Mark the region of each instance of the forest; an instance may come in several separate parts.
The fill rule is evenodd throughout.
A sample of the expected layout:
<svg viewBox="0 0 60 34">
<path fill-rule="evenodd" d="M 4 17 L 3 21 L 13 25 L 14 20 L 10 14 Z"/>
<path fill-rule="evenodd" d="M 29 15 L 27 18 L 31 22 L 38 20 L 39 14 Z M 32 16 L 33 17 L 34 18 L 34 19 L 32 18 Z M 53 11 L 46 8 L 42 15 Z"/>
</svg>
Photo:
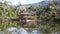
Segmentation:
<svg viewBox="0 0 60 34">
<path fill-rule="evenodd" d="M 59 13 L 60 9 L 60 3 L 58 2 L 56 2 L 52 1 L 47 4 L 49 5 L 43 6 L 44 5 L 39 5 L 35 7 L 31 6 L 29 6 L 24 9 L 21 9 L 25 7 L 17 6 L 13 6 L 8 4 L 8 2 L 3 0 L 4 1 L 0 2 L 0 27 L 1 31 L 5 32 L 5 34 L 7 34 L 9 33 L 6 33 L 6 29 L 10 27 L 13 27 L 22 28 L 20 27 L 27 28 L 25 27 L 30 28 L 37 28 L 43 32 L 45 34 L 50 34 L 48 33 L 52 34 L 56 34 L 55 33 L 56 32 L 60 32 L 60 11 Z M 28 12 L 29 10 L 32 11 L 31 14 L 34 13 L 33 17 L 32 15 L 31 17 L 30 13 L 28 17 L 25 16 L 24 19 L 25 17 L 27 21 L 28 19 L 26 18 L 30 18 L 31 20 L 35 19 L 33 20 L 36 20 L 36 22 L 23 22 L 23 20 L 21 20 L 22 22 L 19 21 L 21 16 L 20 16 L 24 11 Z M 60 33 L 56 33 L 58 34 Z M 21 19 L 22 19 L 22 18 L 21 17 Z M 31 18 L 32 18 L 33 19 L 31 19 Z M 39 32 L 39 34 L 40 34 L 40 33 Z M 54 32 L 54 33 L 53 33 L 53 32 Z"/>
</svg>

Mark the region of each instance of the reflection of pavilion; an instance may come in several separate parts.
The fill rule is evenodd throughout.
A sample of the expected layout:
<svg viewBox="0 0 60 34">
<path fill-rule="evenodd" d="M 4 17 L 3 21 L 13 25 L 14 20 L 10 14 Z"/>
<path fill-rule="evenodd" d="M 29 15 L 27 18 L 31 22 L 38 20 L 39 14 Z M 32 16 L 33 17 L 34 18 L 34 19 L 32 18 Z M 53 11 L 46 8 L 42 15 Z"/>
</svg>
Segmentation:
<svg viewBox="0 0 60 34">
<path fill-rule="evenodd" d="M 32 10 L 29 10 L 25 11 L 19 15 L 20 20 L 23 21 L 30 22 L 34 22 L 38 19 L 37 18 L 36 12 L 30 11 Z"/>
<path fill-rule="evenodd" d="M 37 17 L 36 12 L 34 12 L 31 10 L 25 10 L 27 11 L 23 11 L 19 16 L 16 20 L 16 18 L 12 20 L 14 21 L 18 21 L 19 23 L 18 24 L 26 28 L 26 27 L 29 28 L 33 28 L 31 27 L 35 28 L 37 24 Z"/>
</svg>

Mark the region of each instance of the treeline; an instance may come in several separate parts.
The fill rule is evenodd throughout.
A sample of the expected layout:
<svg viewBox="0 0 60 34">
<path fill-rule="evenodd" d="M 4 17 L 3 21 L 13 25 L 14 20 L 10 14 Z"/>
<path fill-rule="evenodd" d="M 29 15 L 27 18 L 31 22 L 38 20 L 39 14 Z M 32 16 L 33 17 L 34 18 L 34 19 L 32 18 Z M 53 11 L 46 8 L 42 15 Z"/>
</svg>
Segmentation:
<svg viewBox="0 0 60 34">
<path fill-rule="evenodd" d="M 34 12 L 35 10 L 37 17 L 38 15 L 37 19 L 39 19 L 49 21 L 51 22 L 52 20 L 57 19 L 59 19 L 60 18 L 59 14 L 60 16 L 60 14 L 59 10 L 60 12 L 59 8 L 60 8 L 58 5 L 60 5 L 58 2 L 54 2 L 52 1 L 48 3 L 49 4 L 45 6 L 41 5 L 36 6 L 38 7 L 33 7 L 31 6 L 25 9 L 28 10 L 32 10 Z M 26 10 L 19 10 L 21 9 L 19 5 L 19 8 L 18 6 L 14 6 L 7 4 L 9 3 L 5 1 L 4 3 L 0 2 L 0 17 L 18 17 L 20 13 L 22 13 L 24 11 Z M 59 20 L 57 20 L 57 21 L 58 21 Z"/>
<path fill-rule="evenodd" d="M 59 7 L 60 9 L 59 5 L 60 7 L 60 3 L 56 2 L 52 2 L 54 1 L 50 2 L 49 1 L 48 5 L 44 6 L 42 5 L 36 6 L 38 7 L 33 7 L 31 6 L 26 9 L 29 10 L 35 11 L 37 16 L 39 16 L 36 18 L 41 20 L 38 24 L 41 31 L 45 33 L 43 34 L 50 34 L 48 33 L 53 34 L 55 33 L 53 32 L 59 31 L 60 33 L 59 29 L 60 31 L 60 12 Z M 36 24 L 35 26 L 37 26 Z"/>
<path fill-rule="evenodd" d="M 2 3 L 1 1 L 0 3 L 0 17 L 17 17 L 18 15 L 16 14 L 20 12 L 17 10 L 20 10 L 16 8 L 18 7 L 10 5 L 6 2 Z"/>
<path fill-rule="evenodd" d="M 9 3 L 5 1 L 4 3 L 0 2 L 0 17 L 18 17 L 20 13 L 21 13 L 26 10 L 31 10 L 34 12 L 35 10 L 37 17 L 38 15 L 37 19 L 45 20 L 46 22 L 50 22 L 54 21 L 59 22 L 60 16 L 59 17 L 60 13 L 59 11 L 60 11 L 59 9 L 60 7 L 59 8 L 60 4 L 60 3 L 52 1 L 48 3 L 49 4 L 45 6 L 41 5 L 36 6 L 38 7 L 33 7 L 31 6 L 25 9 L 25 10 L 21 10 L 20 6 L 14 6 L 7 4 Z M 59 5 L 59 6 L 58 7 L 58 5 Z M 55 21 L 55 19 L 56 19 L 56 20 Z M 59 23 L 58 22 L 58 24 L 59 24 Z"/>
<path fill-rule="evenodd" d="M 57 2 L 49 2 L 48 5 L 44 6 L 43 5 L 40 5 L 36 7 L 32 7 L 31 5 L 30 7 L 26 8 L 26 10 L 32 10 L 33 12 L 36 12 L 36 14 L 38 16 L 37 19 L 43 20 L 43 21 L 39 22 L 38 26 L 39 25 L 40 30 L 43 31 L 44 33 L 48 33 L 48 32 L 50 33 L 53 34 L 52 32 L 55 32 L 56 30 L 58 30 L 58 29 L 60 30 L 59 28 L 60 28 L 60 10 L 59 9 L 60 7 L 59 6 L 60 6 L 60 3 Z M 3 18 L 4 17 L 5 18 L 5 17 L 18 17 L 20 13 L 22 13 L 23 11 L 25 11 L 25 10 L 20 10 L 21 8 L 16 6 L 12 6 L 12 5 L 10 5 L 5 2 L 5 3 L 0 3 L 0 17 L 2 17 Z M 58 6 L 59 5 L 59 6 Z M 44 20 L 45 20 L 45 21 Z M 43 22 L 44 21 L 44 22 Z M 8 24 L 7 24 L 8 25 Z M 11 24 L 10 24 L 11 25 Z M 36 25 L 37 26 L 37 25 Z M 58 28 L 58 29 L 57 28 Z"/>
</svg>

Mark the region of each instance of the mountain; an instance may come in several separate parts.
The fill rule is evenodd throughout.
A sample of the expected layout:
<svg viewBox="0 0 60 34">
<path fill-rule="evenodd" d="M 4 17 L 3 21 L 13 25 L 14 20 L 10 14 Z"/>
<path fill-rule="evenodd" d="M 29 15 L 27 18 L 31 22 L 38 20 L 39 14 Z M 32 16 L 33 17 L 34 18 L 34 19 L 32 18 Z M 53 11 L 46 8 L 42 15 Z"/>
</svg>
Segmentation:
<svg viewBox="0 0 60 34">
<path fill-rule="evenodd" d="M 17 5 L 18 9 L 20 6 L 21 11 L 23 9 L 25 9 L 31 6 L 33 7 L 37 7 L 39 5 L 43 5 L 44 6 L 48 5 L 48 1 L 41 1 L 43 2 L 34 3 L 22 5 L 21 4 Z"/>
<path fill-rule="evenodd" d="M 42 6 L 48 5 L 48 2 L 47 1 L 43 1 L 41 2 L 29 4 L 22 5 L 20 4 L 16 6 L 31 6 L 35 7 L 39 5 L 44 5 Z"/>
<path fill-rule="evenodd" d="M 48 5 L 48 2 L 47 1 L 43 1 L 38 4 L 44 5 Z"/>
<path fill-rule="evenodd" d="M 60 0 L 54 0 L 54 2 L 60 2 Z"/>
</svg>

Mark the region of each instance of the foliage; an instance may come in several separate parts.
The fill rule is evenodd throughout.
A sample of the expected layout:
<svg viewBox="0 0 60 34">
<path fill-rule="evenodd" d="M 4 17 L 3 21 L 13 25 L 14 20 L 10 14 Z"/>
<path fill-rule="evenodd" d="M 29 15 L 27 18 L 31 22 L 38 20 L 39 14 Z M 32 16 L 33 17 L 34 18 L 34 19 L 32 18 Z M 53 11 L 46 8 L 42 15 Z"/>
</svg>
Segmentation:
<svg viewBox="0 0 60 34">
<path fill-rule="evenodd" d="M 58 18 L 58 16 L 57 15 L 58 13 L 57 13 L 56 4 L 54 2 L 50 2 L 47 6 L 42 6 L 42 5 L 40 5 L 38 7 L 36 7 L 35 11 L 36 11 L 36 14 L 38 17 L 37 17 L 38 19 L 42 19 L 42 18 L 47 20 L 47 19 L 50 19 L 48 23 L 46 23 L 46 25 L 44 25 L 45 23 L 44 22 L 42 26 L 43 26 L 43 28 L 41 28 L 40 26 L 39 27 L 40 27 L 40 30 L 42 30 L 43 32 L 45 32 L 45 33 L 51 33 L 52 34 L 52 32 L 55 32 L 57 30 L 57 28 L 60 28 L 56 26 L 59 26 L 59 24 L 57 22 L 55 23 L 55 22 L 53 22 L 54 19 L 56 19 L 56 16 Z M 34 10 L 30 8 L 33 8 L 33 7 L 29 7 L 29 9 Z M 46 29 L 44 29 L 44 26 Z M 55 27 L 55 30 L 54 30 Z M 42 22 L 41 23 L 42 23 Z M 40 24 L 41 25 L 41 24 Z M 36 25 L 37 26 L 37 25 Z M 46 27 L 45 26 L 46 26 Z"/>
<path fill-rule="evenodd" d="M 37 18 L 37 19 L 44 19 L 47 20 L 47 19 L 50 19 L 49 22 L 46 23 L 43 23 L 42 21 L 41 23 L 39 22 L 39 24 L 36 23 L 31 23 L 30 21 L 29 23 L 26 23 L 26 25 L 23 26 L 30 26 L 33 27 L 34 26 L 34 27 L 38 27 L 38 25 L 39 25 L 39 28 L 41 31 L 45 33 L 52 33 L 52 32 L 55 32 L 57 29 L 56 28 L 59 28 L 60 24 L 58 25 L 57 21 L 56 23 L 52 21 L 57 17 L 59 17 L 59 16 L 57 16 L 59 12 L 57 13 L 57 11 L 58 9 L 56 9 L 56 4 L 54 2 L 50 2 L 47 6 L 40 5 L 36 7 L 33 7 L 31 6 L 26 9 L 26 10 L 32 10 L 34 12 L 35 11 L 37 16 L 29 16 L 27 17 L 26 15 L 25 18 L 34 18 L 34 19 Z M 25 11 L 25 10 L 20 10 L 20 8 L 15 6 L 12 6 L 5 3 L 2 3 L 2 5 L 0 5 L 0 17 L 4 17 L 5 18 L 5 17 L 11 17 L 12 18 L 12 17 L 18 17 L 18 15 L 20 15 L 20 13 L 22 13 L 23 11 Z M 6 28 L 10 27 L 10 26 L 18 27 L 18 25 L 17 22 L 3 22 L 3 21 L 2 22 L 0 21 L 0 27 L 1 29 L 4 29 L 4 26 L 6 26 Z M 43 24 L 41 24 L 42 22 Z M 59 10 L 60 11 L 60 10 Z M 20 26 L 20 25 L 19 25 Z M 55 29 L 54 29 L 55 28 Z"/>
<path fill-rule="evenodd" d="M 35 11 L 37 10 L 33 7 L 31 6 L 26 9 L 29 10 Z"/>
</svg>

